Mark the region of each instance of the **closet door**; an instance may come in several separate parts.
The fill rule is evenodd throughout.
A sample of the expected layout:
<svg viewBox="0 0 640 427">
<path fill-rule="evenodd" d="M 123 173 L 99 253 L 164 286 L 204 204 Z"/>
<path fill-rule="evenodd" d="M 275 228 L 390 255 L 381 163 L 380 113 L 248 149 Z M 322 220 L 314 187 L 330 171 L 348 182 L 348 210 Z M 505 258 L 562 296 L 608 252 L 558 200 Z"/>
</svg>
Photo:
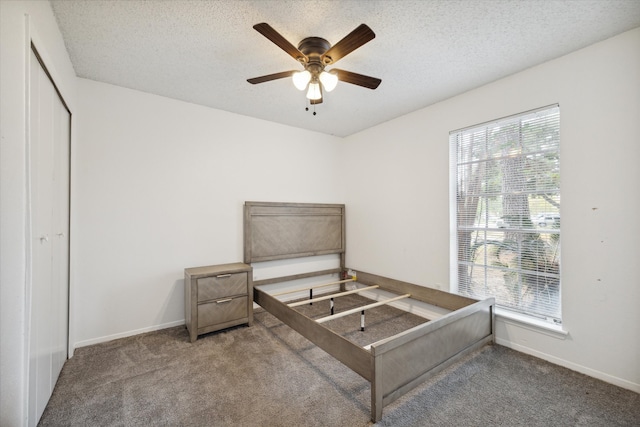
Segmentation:
<svg viewBox="0 0 640 427">
<path fill-rule="evenodd" d="M 30 61 L 30 139 L 30 222 L 32 239 L 31 246 L 32 257 L 31 276 L 29 340 L 29 425 L 36 425 L 45 409 L 63 365 L 67 357 L 68 337 L 69 247 L 69 171 L 70 115 L 48 75 L 32 50 Z"/>
<path fill-rule="evenodd" d="M 69 283 L 69 242 L 70 206 L 70 114 L 56 92 L 52 101 L 53 129 L 54 140 L 53 145 L 53 170 L 52 255 L 52 299 L 51 303 L 54 311 L 52 317 L 52 384 L 55 384 L 68 355 Z"/>
</svg>

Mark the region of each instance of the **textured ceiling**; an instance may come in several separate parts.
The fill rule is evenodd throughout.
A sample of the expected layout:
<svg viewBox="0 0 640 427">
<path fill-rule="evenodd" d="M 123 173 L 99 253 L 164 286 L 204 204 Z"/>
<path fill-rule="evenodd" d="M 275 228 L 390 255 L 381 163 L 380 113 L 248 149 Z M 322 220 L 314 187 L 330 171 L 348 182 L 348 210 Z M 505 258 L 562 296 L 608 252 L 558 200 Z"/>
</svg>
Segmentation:
<svg viewBox="0 0 640 427">
<path fill-rule="evenodd" d="M 53 0 L 52 5 L 77 76 L 275 122 L 339 136 L 346 136 L 600 41 L 640 25 L 640 0 L 535 0 L 315 1 L 157 1 L 97 1 Z M 339 61 L 335 67 L 383 79 L 380 88 L 371 90 L 341 82 L 333 92 L 324 95 L 324 103 L 316 107 L 317 116 L 305 111 L 306 98 L 287 78 L 251 86 L 245 79 L 302 67 L 294 60 L 251 27 L 260 22 L 267 22 L 294 45 L 307 36 L 320 36 L 334 44 L 363 22 L 376 33 L 376 38 Z"/>
</svg>

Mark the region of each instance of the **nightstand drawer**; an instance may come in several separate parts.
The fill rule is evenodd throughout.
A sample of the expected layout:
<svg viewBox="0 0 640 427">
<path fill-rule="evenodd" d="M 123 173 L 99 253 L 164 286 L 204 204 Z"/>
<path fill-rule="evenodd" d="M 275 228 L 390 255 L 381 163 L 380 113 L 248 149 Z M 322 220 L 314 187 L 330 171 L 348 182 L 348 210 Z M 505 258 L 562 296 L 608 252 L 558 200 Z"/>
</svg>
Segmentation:
<svg viewBox="0 0 640 427">
<path fill-rule="evenodd" d="M 198 321 L 198 328 L 204 328 L 213 325 L 247 317 L 247 312 L 248 296 L 239 296 L 235 297 L 223 298 L 216 301 L 198 305 L 198 311 L 197 315 Z"/>
<path fill-rule="evenodd" d="M 243 272 L 241 273 L 223 274 L 197 279 L 198 291 L 198 302 L 207 301 L 237 295 L 245 295 L 248 293 L 247 286 L 247 273 Z"/>
</svg>

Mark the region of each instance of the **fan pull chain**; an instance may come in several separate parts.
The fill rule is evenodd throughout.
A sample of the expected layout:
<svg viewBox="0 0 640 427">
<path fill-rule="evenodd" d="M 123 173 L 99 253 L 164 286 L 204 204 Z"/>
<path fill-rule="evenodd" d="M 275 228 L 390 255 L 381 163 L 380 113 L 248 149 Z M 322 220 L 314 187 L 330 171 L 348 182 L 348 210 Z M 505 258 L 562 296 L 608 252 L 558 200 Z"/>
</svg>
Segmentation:
<svg viewBox="0 0 640 427">
<path fill-rule="evenodd" d="M 307 99 L 305 103 L 305 111 L 309 111 L 309 100 Z M 313 104 L 313 113 L 311 113 L 315 116 L 317 114 L 315 110 L 316 108 L 316 104 Z"/>
</svg>

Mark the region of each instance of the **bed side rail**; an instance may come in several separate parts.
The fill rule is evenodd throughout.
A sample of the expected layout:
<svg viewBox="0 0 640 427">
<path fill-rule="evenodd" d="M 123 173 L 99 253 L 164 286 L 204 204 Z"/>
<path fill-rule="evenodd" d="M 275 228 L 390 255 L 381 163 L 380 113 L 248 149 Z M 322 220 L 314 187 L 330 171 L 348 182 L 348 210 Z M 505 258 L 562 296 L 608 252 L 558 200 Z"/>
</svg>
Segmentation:
<svg viewBox="0 0 640 427">
<path fill-rule="evenodd" d="M 436 306 L 451 310 L 457 310 L 461 308 L 475 303 L 477 300 L 459 295 L 406 282 L 381 276 L 367 272 L 357 271 L 357 282 L 368 286 L 377 285 L 382 289 L 399 294 L 403 294 L 407 293 L 411 294 L 411 298 Z"/>
</svg>

